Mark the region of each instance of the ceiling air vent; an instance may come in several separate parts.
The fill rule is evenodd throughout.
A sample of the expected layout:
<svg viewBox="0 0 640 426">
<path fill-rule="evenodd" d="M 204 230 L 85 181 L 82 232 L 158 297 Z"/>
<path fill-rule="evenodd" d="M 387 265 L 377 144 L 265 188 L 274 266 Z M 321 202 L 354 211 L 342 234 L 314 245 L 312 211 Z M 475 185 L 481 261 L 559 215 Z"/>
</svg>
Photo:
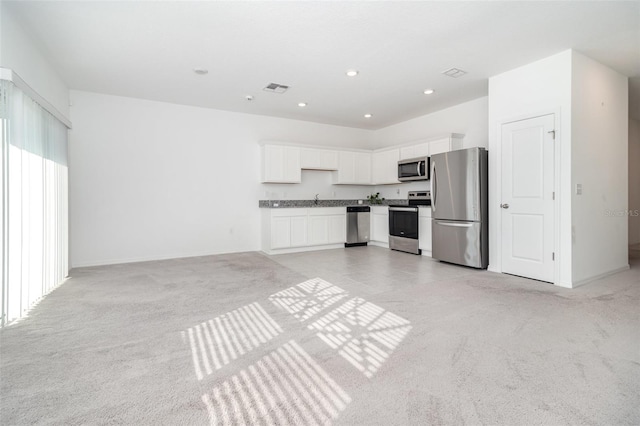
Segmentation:
<svg viewBox="0 0 640 426">
<path fill-rule="evenodd" d="M 289 87 L 289 86 L 279 84 L 275 83 L 269 83 L 263 90 L 274 93 L 282 94 L 282 93 L 286 92 Z"/>
<path fill-rule="evenodd" d="M 457 78 L 462 76 L 466 74 L 467 72 L 463 70 L 455 68 L 451 68 L 447 70 L 442 72 L 443 74 L 453 78 Z"/>
</svg>

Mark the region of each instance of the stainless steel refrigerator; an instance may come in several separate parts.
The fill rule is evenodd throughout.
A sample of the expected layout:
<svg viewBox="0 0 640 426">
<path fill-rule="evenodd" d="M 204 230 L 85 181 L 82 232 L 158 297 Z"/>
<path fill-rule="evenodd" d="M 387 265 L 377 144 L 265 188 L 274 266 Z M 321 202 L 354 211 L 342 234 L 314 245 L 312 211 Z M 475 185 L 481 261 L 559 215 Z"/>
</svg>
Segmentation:
<svg viewBox="0 0 640 426">
<path fill-rule="evenodd" d="M 471 148 L 438 154 L 431 156 L 432 232 L 432 257 L 442 261 L 478 268 L 488 268 L 488 152 L 483 148 Z"/>
</svg>

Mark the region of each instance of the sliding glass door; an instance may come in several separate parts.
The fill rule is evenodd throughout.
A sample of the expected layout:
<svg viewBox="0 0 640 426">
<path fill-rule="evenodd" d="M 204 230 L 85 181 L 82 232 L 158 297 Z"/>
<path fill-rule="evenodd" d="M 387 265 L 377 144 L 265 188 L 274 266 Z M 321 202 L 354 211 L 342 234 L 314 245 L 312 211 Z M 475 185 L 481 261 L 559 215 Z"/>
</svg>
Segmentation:
<svg viewBox="0 0 640 426">
<path fill-rule="evenodd" d="M 23 316 L 46 294 L 63 282 L 68 272 L 68 177 L 67 154 L 67 127 L 30 98 L 10 81 L 0 80 L 0 115 L 2 138 L 2 326 Z"/>
</svg>

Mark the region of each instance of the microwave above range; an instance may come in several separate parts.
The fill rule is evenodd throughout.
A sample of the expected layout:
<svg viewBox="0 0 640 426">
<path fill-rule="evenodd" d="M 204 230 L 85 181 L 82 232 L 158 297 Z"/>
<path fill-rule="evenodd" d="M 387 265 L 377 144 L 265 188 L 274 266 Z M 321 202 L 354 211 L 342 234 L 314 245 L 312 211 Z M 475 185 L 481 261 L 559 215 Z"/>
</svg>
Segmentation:
<svg viewBox="0 0 640 426">
<path fill-rule="evenodd" d="M 398 180 L 402 182 L 411 181 L 418 181 L 429 180 L 430 164 L 430 157 L 420 157 L 418 158 L 407 159 L 398 161 Z"/>
</svg>

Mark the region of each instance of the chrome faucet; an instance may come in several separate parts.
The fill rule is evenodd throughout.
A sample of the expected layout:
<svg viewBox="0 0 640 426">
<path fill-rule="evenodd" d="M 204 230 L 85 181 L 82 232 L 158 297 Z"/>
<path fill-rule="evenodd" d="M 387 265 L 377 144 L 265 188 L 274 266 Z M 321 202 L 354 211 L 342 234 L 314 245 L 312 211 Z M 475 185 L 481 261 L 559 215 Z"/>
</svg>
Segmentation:
<svg viewBox="0 0 640 426">
<path fill-rule="evenodd" d="M 319 201 L 319 194 L 316 194 L 315 197 L 314 201 L 315 205 L 317 205 Z"/>
</svg>

